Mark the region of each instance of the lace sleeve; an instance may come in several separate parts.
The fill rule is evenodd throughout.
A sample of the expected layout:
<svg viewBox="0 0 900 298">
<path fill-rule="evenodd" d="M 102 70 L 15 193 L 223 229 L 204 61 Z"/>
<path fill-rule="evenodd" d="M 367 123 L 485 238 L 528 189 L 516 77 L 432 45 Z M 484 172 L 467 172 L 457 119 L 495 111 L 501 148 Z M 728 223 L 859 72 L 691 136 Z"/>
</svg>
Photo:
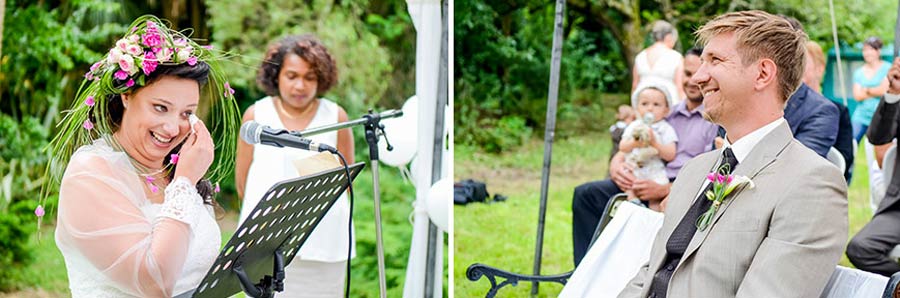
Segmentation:
<svg viewBox="0 0 900 298">
<path fill-rule="evenodd" d="M 178 176 L 170 183 L 165 190 L 165 200 L 159 216 L 171 218 L 187 224 L 191 224 L 196 216 L 198 211 L 202 210 L 202 201 L 196 189 L 186 177 Z"/>
<path fill-rule="evenodd" d="M 132 296 L 145 297 L 170 297 L 187 258 L 192 231 L 191 223 L 201 209 L 196 204 L 201 204 L 196 191 L 190 191 L 187 180 L 176 179 L 166 190 L 166 200 L 156 218 L 149 218 L 146 213 L 142 184 L 134 178 L 134 173 L 106 163 L 101 158 L 77 160 L 73 158 L 62 180 L 60 191 L 56 237 L 57 245 L 67 260 L 69 271 L 98 271 L 106 277 L 110 285 Z"/>
</svg>

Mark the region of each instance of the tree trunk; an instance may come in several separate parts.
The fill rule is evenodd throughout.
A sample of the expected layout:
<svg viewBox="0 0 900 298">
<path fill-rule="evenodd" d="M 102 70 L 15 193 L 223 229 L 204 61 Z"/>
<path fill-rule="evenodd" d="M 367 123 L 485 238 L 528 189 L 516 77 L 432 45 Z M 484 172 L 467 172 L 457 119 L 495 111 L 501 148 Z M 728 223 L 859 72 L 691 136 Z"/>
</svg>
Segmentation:
<svg viewBox="0 0 900 298">
<path fill-rule="evenodd" d="M 643 49 L 644 43 L 644 32 L 642 24 L 639 1 L 617 0 L 606 1 L 600 3 L 582 0 L 569 0 L 567 3 L 569 7 L 582 13 L 588 16 L 605 28 L 609 29 L 615 38 L 622 50 L 621 57 L 626 64 L 630 73 L 633 67 L 635 56 Z M 610 11 L 615 11 L 618 18 L 624 18 L 625 20 L 618 20 L 610 16 Z"/>
<path fill-rule="evenodd" d="M 644 36 L 640 20 L 631 20 L 633 21 L 626 22 L 620 25 L 623 29 L 624 34 L 621 41 L 623 52 L 622 53 L 628 67 L 629 73 L 634 68 L 634 60 L 636 56 L 644 47 Z"/>
</svg>

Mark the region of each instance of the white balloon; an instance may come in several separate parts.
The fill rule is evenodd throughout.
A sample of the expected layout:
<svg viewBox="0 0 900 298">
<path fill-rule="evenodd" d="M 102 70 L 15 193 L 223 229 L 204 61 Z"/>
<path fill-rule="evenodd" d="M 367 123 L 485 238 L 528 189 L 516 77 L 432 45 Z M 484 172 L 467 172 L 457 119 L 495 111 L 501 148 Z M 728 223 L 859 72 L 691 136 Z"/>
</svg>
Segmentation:
<svg viewBox="0 0 900 298">
<path fill-rule="evenodd" d="M 432 185 L 429 191 L 426 206 L 427 213 L 432 222 L 442 230 L 448 233 L 449 221 L 449 210 L 451 202 L 451 198 L 453 182 L 450 178 L 445 178 L 438 181 Z"/>
<path fill-rule="evenodd" d="M 417 126 L 414 121 L 410 121 L 404 117 L 399 118 L 387 119 L 380 121 L 385 126 L 384 130 L 388 140 L 394 148 L 390 151 L 387 150 L 387 142 L 383 139 L 378 142 L 379 151 L 379 160 L 385 164 L 392 166 L 399 167 L 405 165 L 410 162 L 416 152 L 417 146 L 417 135 L 418 131 Z"/>
<path fill-rule="evenodd" d="M 403 115 L 401 118 L 412 119 L 413 122 L 416 123 L 418 122 L 418 99 L 416 95 L 413 95 L 405 101 L 402 107 Z"/>
</svg>

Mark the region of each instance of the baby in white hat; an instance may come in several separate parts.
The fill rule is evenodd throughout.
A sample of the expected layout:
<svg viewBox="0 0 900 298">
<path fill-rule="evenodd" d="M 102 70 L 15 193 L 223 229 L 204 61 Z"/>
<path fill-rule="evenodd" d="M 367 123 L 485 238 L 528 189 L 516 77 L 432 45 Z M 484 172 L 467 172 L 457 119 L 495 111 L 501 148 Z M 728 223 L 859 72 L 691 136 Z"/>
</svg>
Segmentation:
<svg viewBox="0 0 900 298">
<path fill-rule="evenodd" d="M 626 127 L 620 143 L 619 150 L 625 153 L 627 163 L 631 165 L 635 178 L 651 180 L 659 184 L 668 184 L 669 180 L 666 172 L 665 163 L 675 159 L 677 136 L 675 130 L 665 119 L 668 115 L 672 97 L 668 95 L 665 87 L 658 84 L 648 83 L 639 86 L 632 96 L 632 104 L 637 112 L 639 119 L 633 122 Z M 646 201 L 649 208 L 661 212 L 660 201 Z M 630 190 L 625 190 L 629 200 L 640 199 Z"/>
</svg>

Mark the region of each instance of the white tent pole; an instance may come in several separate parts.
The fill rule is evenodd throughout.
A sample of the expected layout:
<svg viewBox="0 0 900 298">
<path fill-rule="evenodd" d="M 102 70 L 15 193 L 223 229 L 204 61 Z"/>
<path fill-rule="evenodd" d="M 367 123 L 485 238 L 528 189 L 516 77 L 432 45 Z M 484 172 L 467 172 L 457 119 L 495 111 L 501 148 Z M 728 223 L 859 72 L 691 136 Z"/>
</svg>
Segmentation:
<svg viewBox="0 0 900 298">
<path fill-rule="evenodd" d="M 407 0 L 408 10 L 416 30 L 416 95 L 418 99 L 418 134 L 416 159 L 419 161 L 412 170 L 416 189 L 416 200 L 414 204 L 414 213 L 413 232 L 404 287 L 403 297 L 425 297 L 426 268 L 428 249 L 428 235 L 430 223 L 425 207 L 428 193 L 432 184 L 432 167 L 434 140 L 435 112 L 437 108 L 438 70 L 438 62 L 440 58 L 441 16 L 440 0 Z"/>
<path fill-rule="evenodd" d="M 838 38 L 834 8 L 833 0 L 829 0 L 830 12 L 832 26 L 834 46 L 837 60 L 837 66 L 839 79 L 844 106 L 848 107 L 847 95 L 843 72 L 843 67 L 841 57 L 840 46 Z"/>
<path fill-rule="evenodd" d="M 440 53 L 438 62 L 437 75 L 436 101 L 432 115 L 434 127 L 432 135 L 432 146 L 431 185 L 443 178 L 442 174 L 443 160 L 442 156 L 444 144 L 444 127 L 446 119 L 444 119 L 446 104 L 448 100 L 447 65 L 448 60 L 447 53 L 447 1 L 443 1 L 441 16 L 441 28 Z M 442 296 L 443 256 L 442 252 L 443 244 L 443 232 L 434 223 L 430 223 L 428 231 L 428 242 L 426 263 L 425 296 L 429 298 Z"/>
</svg>

